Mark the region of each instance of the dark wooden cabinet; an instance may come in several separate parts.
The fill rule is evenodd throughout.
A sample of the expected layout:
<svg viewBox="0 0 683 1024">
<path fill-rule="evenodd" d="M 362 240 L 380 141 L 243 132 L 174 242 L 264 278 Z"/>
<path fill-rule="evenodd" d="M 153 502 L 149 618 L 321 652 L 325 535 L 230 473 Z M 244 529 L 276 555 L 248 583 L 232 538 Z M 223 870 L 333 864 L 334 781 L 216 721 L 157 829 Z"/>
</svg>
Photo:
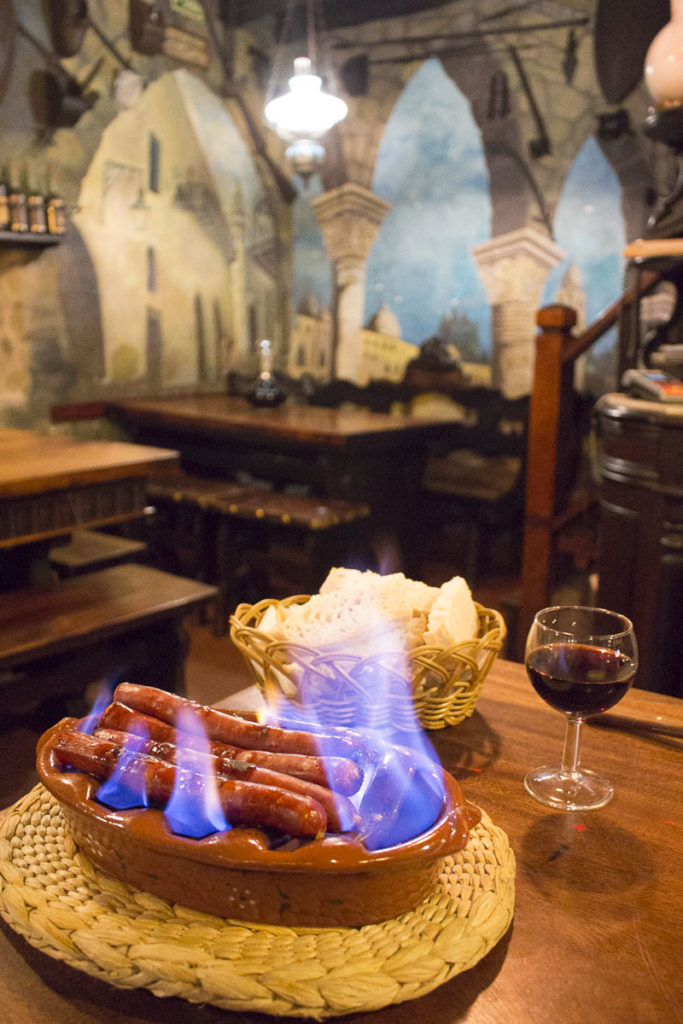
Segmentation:
<svg viewBox="0 0 683 1024">
<path fill-rule="evenodd" d="M 600 483 L 600 510 L 599 603 L 632 617 L 639 643 L 640 661 L 637 685 L 649 690 L 683 697 L 683 406 L 642 400 L 622 394 L 606 394 L 596 404 L 597 467 Z"/>
</svg>

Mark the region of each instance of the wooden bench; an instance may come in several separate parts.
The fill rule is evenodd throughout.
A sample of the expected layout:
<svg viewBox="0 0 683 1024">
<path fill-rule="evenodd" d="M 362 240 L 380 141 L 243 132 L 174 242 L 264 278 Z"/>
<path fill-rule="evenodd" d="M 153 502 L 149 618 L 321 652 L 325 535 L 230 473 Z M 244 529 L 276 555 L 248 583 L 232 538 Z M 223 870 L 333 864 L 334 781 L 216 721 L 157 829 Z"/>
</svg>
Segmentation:
<svg viewBox="0 0 683 1024">
<path fill-rule="evenodd" d="M 91 572 L 43 587 L 31 587 L 4 594 L 0 610 L 0 708 L 16 709 L 56 698 L 81 695 L 87 686 L 100 680 L 111 683 L 124 679 L 157 686 L 180 693 L 184 693 L 184 670 L 188 641 L 182 620 L 190 611 L 216 598 L 216 588 L 142 565 L 128 564 Z"/>
<path fill-rule="evenodd" d="M 451 391 L 445 382 L 439 391 L 438 375 L 432 375 L 434 393 L 448 396 L 466 411 L 457 447 L 447 443 L 434 449 L 426 464 L 421 497 L 421 513 L 424 517 L 425 535 L 429 529 L 438 542 L 443 542 L 444 530 L 450 528 L 462 532 L 461 555 L 463 576 L 474 583 L 483 569 L 513 573 L 517 571 L 521 553 L 529 398 L 508 399 L 495 389 L 479 387 Z"/>
<path fill-rule="evenodd" d="M 331 566 L 368 563 L 370 508 L 364 503 L 279 492 L 255 485 L 187 475 L 165 475 L 148 482 L 148 500 L 158 510 L 151 556 L 175 571 L 192 569 L 199 578 L 215 583 L 220 593 L 216 603 L 215 630 L 218 636 L 225 632 L 232 606 L 240 601 L 285 595 L 286 591 L 308 593 L 316 592 Z M 285 580 L 278 584 L 278 571 Z"/>
<path fill-rule="evenodd" d="M 79 530 L 74 532 L 66 543 L 53 546 L 49 552 L 49 561 L 60 578 L 68 578 L 86 572 L 140 559 L 147 551 L 147 544 L 143 541 L 107 533 L 97 530 Z"/>
</svg>

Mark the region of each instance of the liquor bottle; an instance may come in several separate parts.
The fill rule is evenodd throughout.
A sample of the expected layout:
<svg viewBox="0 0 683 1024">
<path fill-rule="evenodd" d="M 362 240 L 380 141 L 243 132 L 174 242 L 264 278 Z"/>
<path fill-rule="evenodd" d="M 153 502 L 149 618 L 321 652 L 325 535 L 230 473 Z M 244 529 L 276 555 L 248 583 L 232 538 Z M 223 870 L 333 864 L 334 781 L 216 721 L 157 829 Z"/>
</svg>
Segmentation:
<svg viewBox="0 0 683 1024">
<path fill-rule="evenodd" d="M 66 230 L 66 214 L 65 205 L 63 199 L 52 191 L 48 191 L 46 206 L 46 217 L 47 229 L 50 234 L 61 235 L 65 234 Z"/>
<path fill-rule="evenodd" d="M 248 400 L 252 405 L 260 407 L 275 407 L 284 402 L 287 396 L 286 392 L 279 383 L 273 373 L 272 368 L 273 356 L 271 342 L 264 338 L 259 344 L 258 350 L 259 358 L 259 374 L 254 387 L 248 396 Z"/>
<path fill-rule="evenodd" d="M 25 188 L 27 196 L 27 201 L 28 227 L 30 232 L 36 234 L 44 234 L 47 230 L 45 204 L 44 197 L 37 190 L 30 187 L 27 180 Z"/>
<path fill-rule="evenodd" d="M 11 222 L 8 195 L 7 170 L 4 166 L 0 174 L 0 231 L 9 231 Z"/>
<path fill-rule="evenodd" d="M 19 233 L 24 233 L 28 231 L 27 197 L 19 182 L 13 181 L 11 185 L 8 198 L 10 214 L 10 230 Z"/>
</svg>

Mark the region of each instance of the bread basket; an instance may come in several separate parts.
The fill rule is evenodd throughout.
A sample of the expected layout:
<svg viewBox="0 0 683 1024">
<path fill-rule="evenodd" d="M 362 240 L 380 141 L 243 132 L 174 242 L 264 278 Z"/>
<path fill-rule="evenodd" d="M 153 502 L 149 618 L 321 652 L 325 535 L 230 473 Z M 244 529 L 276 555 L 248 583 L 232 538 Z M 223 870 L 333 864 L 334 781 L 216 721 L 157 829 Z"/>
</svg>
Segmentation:
<svg viewBox="0 0 683 1024">
<path fill-rule="evenodd" d="M 316 650 L 298 643 L 272 638 L 259 629 L 263 616 L 274 605 L 287 606 L 308 601 L 309 595 L 296 595 L 280 601 L 265 599 L 253 605 L 239 604 L 230 620 L 230 637 L 243 656 L 266 703 L 275 704 L 284 697 L 296 707 L 313 706 L 326 724 L 408 731 L 413 730 L 416 715 L 423 728 L 433 730 L 457 724 L 472 715 L 488 671 L 502 647 L 506 632 L 505 623 L 500 613 L 475 602 L 479 625 L 477 638 L 447 647 L 417 646 L 407 651 L 387 650 L 363 656 L 344 650 Z M 384 699 L 376 700 L 379 687 L 384 691 Z"/>
</svg>

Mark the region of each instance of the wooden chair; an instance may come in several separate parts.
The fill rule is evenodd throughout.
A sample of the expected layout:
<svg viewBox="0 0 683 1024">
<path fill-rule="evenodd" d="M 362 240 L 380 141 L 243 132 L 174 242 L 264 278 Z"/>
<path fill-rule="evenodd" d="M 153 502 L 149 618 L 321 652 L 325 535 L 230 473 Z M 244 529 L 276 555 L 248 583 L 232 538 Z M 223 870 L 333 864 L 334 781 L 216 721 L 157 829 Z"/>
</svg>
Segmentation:
<svg viewBox="0 0 683 1024">
<path fill-rule="evenodd" d="M 420 507 L 427 526 L 438 536 L 447 527 L 460 527 L 464 537 L 462 545 L 462 573 L 471 583 L 477 579 L 494 537 L 505 534 L 507 570 L 514 573 L 521 548 L 527 432 L 528 399 L 507 400 L 497 390 L 481 387 L 467 388 L 460 386 L 451 395 L 466 411 L 457 448 L 451 442 L 435 450 L 427 462 L 423 482 Z"/>
<path fill-rule="evenodd" d="M 529 399 L 508 400 L 497 389 L 469 384 L 460 368 L 429 369 L 415 360 L 408 366 L 402 382 L 374 380 L 362 387 L 347 381 L 332 381 L 315 389 L 312 402 L 332 407 L 347 403 L 380 412 L 390 412 L 395 405 L 416 415 L 438 416 L 442 405 L 461 411 L 462 417 L 457 439 L 453 440 L 451 423 L 448 443 L 434 446 L 427 463 L 420 493 L 416 497 L 420 510 L 420 531 L 414 542 L 421 549 L 412 553 L 415 567 L 423 567 L 435 538 L 443 539 L 443 531 L 450 527 L 464 535 L 461 544 L 462 574 L 472 581 L 478 575 L 491 538 L 505 533 L 510 572 L 518 571 L 521 553 Z"/>
</svg>

